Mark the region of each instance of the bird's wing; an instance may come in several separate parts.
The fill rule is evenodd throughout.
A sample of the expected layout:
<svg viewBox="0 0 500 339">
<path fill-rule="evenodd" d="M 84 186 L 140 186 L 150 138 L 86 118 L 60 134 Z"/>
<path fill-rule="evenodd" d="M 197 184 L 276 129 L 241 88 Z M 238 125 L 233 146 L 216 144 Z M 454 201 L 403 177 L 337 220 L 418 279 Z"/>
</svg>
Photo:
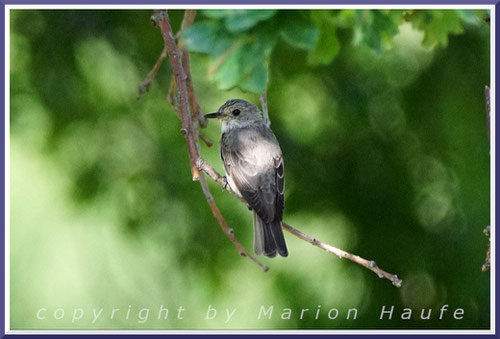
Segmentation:
<svg viewBox="0 0 500 339">
<path fill-rule="evenodd" d="M 249 129 L 237 132 L 237 136 L 234 135 L 235 131 L 224 133 L 221 140 L 221 155 L 226 173 L 232 180 L 243 197 L 264 222 L 269 223 L 277 219 L 282 220 L 284 205 L 284 168 L 282 156 L 278 142 L 270 130 L 266 128 L 262 130 Z"/>
</svg>

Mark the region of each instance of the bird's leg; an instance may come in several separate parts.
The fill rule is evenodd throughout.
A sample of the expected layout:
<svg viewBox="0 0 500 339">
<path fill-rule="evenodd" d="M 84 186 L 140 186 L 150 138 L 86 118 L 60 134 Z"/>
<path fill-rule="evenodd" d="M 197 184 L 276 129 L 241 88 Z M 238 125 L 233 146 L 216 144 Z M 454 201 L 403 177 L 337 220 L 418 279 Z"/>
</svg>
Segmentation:
<svg viewBox="0 0 500 339">
<path fill-rule="evenodd" d="M 222 178 L 223 182 L 224 182 L 222 186 L 222 190 L 227 190 L 229 186 L 230 189 L 230 186 L 228 180 L 226 176 L 223 176 Z"/>
<path fill-rule="evenodd" d="M 222 185 L 222 190 L 227 190 L 231 191 L 237 195 L 237 196 L 241 197 L 240 193 L 239 192 L 235 192 L 231 186 L 228 180 L 227 176 L 222 176 L 223 185 L 222 183 L 221 187 Z M 251 206 L 250 205 L 246 203 L 247 208 L 251 211 L 253 210 Z"/>
</svg>

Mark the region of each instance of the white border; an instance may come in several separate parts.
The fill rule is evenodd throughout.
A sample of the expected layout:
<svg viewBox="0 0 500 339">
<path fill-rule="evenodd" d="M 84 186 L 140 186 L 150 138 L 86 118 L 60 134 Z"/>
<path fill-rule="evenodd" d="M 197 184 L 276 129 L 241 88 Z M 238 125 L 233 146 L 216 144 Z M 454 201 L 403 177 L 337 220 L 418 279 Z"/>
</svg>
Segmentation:
<svg viewBox="0 0 500 339">
<path fill-rule="evenodd" d="M 496 333 L 495 314 L 495 241 L 496 226 L 495 219 L 495 108 L 495 29 L 496 25 L 495 12 L 495 5 L 351 5 L 238 5 L 90 5 L 5 5 L 5 141 L 5 253 L 5 334 L 12 334 L 106 334 L 224 334 L 302 334 L 319 335 L 323 334 L 356 335 L 374 334 L 379 335 L 405 335 L 438 334 L 487 335 Z M 17 9 L 156 9 L 160 7 L 168 7 L 168 9 L 211 9 L 215 8 L 236 9 L 359 9 L 484 9 L 490 10 L 490 108 L 490 136 L 491 140 L 490 151 L 490 196 L 491 252 L 490 285 L 490 320 L 491 328 L 487 330 L 369 330 L 10 330 L 10 240 L 10 187 L 10 47 L 10 9 Z"/>
</svg>

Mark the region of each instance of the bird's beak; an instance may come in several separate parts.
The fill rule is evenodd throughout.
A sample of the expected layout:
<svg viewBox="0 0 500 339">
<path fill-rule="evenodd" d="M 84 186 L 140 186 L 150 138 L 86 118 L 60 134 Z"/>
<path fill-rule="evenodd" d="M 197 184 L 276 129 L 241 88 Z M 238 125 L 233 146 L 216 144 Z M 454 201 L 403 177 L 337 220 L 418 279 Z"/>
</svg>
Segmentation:
<svg viewBox="0 0 500 339">
<path fill-rule="evenodd" d="M 207 118 L 219 118 L 222 114 L 219 112 L 214 112 L 216 113 L 205 114 L 204 117 Z"/>
</svg>

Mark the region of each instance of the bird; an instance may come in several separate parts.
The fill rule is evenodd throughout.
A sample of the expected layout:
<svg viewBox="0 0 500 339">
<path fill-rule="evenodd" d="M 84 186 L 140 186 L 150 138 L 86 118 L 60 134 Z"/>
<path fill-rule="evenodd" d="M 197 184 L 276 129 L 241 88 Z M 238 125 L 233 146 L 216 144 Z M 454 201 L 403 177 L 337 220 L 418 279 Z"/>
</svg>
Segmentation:
<svg viewBox="0 0 500 339">
<path fill-rule="evenodd" d="M 254 252 L 258 255 L 264 255 L 272 259 L 278 254 L 283 257 L 288 257 L 288 252 L 282 228 L 282 223 L 284 208 L 284 188 L 285 188 L 283 155 L 277 139 L 271 129 L 267 126 L 259 109 L 253 104 L 241 99 L 232 99 L 223 104 L 215 113 L 205 114 L 208 119 L 217 119 L 221 121 L 221 127 L 220 152 L 226 177 L 226 182 L 234 192 L 245 200 L 253 214 L 254 238 Z"/>
</svg>

